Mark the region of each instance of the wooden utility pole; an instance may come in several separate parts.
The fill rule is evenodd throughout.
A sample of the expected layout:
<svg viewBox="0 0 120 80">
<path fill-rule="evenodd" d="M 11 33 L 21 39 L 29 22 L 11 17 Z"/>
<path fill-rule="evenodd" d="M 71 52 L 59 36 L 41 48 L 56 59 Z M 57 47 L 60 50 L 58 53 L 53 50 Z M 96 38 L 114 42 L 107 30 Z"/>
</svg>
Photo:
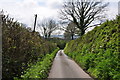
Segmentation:
<svg viewBox="0 0 120 80">
<path fill-rule="evenodd" d="M 36 23 L 37 19 L 37 14 L 35 14 L 35 19 L 34 24 L 34 28 L 33 32 L 35 32 Z"/>
</svg>

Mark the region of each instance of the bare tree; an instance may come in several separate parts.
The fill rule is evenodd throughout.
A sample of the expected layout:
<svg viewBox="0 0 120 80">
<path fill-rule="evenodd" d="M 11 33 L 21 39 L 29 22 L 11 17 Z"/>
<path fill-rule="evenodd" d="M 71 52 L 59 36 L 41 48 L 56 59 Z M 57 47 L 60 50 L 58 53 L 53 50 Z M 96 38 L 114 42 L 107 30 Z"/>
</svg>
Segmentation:
<svg viewBox="0 0 120 80">
<path fill-rule="evenodd" d="M 58 29 L 58 27 L 57 22 L 53 19 L 43 19 L 43 21 L 39 24 L 38 25 L 41 31 L 42 31 L 42 36 L 43 34 L 44 38 L 50 38 L 51 34 L 57 29 Z"/>
<path fill-rule="evenodd" d="M 94 0 L 72 0 L 69 2 L 64 2 L 63 9 L 62 8 L 60 12 L 61 16 L 60 18 L 65 21 L 65 20 L 74 22 L 80 30 L 81 31 L 80 35 L 83 36 L 81 35 L 85 34 L 85 30 L 90 27 L 88 26 L 93 22 L 97 20 L 102 18 L 103 17 L 102 13 L 106 10 L 105 9 L 108 5 L 108 3 L 103 3 L 102 1 L 98 2 L 97 2 Z"/>
<path fill-rule="evenodd" d="M 64 37 L 67 39 L 72 39 L 73 40 L 75 35 L 80 33 L 79 29 L 77 27 L 73 22 L 70 22 L 66 28 L 65 30 Z"/>
<path fill-rule="evenodd" d="M 44 38 L 47 38 L 47 24 L 46 20 L 44 20 L 39 24 L 38 25 Z"/>
</svg>

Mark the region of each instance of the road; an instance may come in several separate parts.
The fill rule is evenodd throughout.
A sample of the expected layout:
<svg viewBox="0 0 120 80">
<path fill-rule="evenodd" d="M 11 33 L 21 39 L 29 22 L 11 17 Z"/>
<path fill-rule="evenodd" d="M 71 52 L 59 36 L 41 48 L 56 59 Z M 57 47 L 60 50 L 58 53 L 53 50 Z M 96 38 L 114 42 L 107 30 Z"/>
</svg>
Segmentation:
<svg viewBox="0 0 120 80">
<path fill-rule="evenodd" d="M 91 78 L 91 80 L 93 79 L 88 75 L 88 74 L 83 71 L 82 68 L 81 68 L 72 60 L 66 55 L 64 54 L 63 50 L 62 50 L 58 51 L 58 53 L 56 55 L 55 59 L 54 59 L 52 67 L 50 71 L 48 79 L 49 78 L 89 78 L 90 79 Z"/>
</svg>

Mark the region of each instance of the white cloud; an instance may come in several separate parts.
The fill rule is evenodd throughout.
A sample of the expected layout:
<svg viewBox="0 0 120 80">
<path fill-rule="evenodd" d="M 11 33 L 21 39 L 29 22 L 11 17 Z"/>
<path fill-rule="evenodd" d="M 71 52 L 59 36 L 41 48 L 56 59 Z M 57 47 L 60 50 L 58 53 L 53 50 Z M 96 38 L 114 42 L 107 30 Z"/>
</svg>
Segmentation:
<svg viewBox="0 0 120 80">
<path fill-rule="evenodd" d="M 0 9 L 4 9 L 2 10 L 7 11 L 8 14 L 10 14 L 10 16 L 15 18 L 15 19 L 20 21 L 21 22 L 25 23 L 30 26 L 33 26 L 33 24 L 32 24 L 34 20 L 34 14 L 38 14 L 38 19 L 42 19 L 43 17 L 47 18 L 48 17 L 53 17 L 57 16 L 57 12 L 59 9 L 58 5 L 60 4 L 58 3 L 62 1 L 59 0 L 1 0 L 0 3 Z"/>
<path fill-rule="evenodd" d="M 13 17 L 20 22 L 27 24 L 29 26 L 33 26 L 34 18 L 34 14 L 38 14 L 38 20 L 40 20 L 44 18 L 44 17 L 47 18 L 49 17 L 56 18 L 58 17 L 58 12 L 61 6 L 63 0 L 1 0 L 0 3 L 0 11 L 2 8 L 5 12 L 6 10 L 8 15 L 9 13 L 11 18 L 12 17 Z M 112 19 L 113 18 L 114 18 L 116 14 L 117 16 L 118 11 L 117 2 L 120 0 L 103 0 L 106 2 L 110 2 L 110 6 L 109 4 L 107 11 L 108 9 L 107 16 Z"/>
<path fill-rule="evenodd" d="M 118 2 L 120 0 L 103 0 L 106 2 Z"/>
</svg>

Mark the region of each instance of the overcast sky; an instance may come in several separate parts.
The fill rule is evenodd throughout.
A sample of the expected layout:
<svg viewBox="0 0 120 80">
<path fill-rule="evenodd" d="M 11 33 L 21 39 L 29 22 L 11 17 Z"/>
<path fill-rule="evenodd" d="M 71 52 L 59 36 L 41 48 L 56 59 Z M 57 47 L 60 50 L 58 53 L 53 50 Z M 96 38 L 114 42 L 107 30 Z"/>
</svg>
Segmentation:
<svg viewBox="0 0 120 80">
<path fill-rule="evenodd" d="M 25 24 L 30 27 L 33 26 L 34 18 L 34 14 L 38 14 L 38 20 L 40 20 L 44 18 L 52 17 L 53 18 L 58 19 L 58 12 L 61 7 L 62 3 L 63 0 L 0 0 L 0 10 L 4 9 L 3 10 L 6 12 L 4 13 L 11 15 L 9 16 L 15 18 L 15 20 L 19 20 L 17 21 Z M 109 4 L 107 11 L 108 9 L 107 16 L 108 18 L 113 19 L 115 16 L 116 15 L 118 14 L 118 3 L 116 3 L 120 0 L 105 0 L 106 2 L 110 2 L 110 6 Z"/>
</svg>

